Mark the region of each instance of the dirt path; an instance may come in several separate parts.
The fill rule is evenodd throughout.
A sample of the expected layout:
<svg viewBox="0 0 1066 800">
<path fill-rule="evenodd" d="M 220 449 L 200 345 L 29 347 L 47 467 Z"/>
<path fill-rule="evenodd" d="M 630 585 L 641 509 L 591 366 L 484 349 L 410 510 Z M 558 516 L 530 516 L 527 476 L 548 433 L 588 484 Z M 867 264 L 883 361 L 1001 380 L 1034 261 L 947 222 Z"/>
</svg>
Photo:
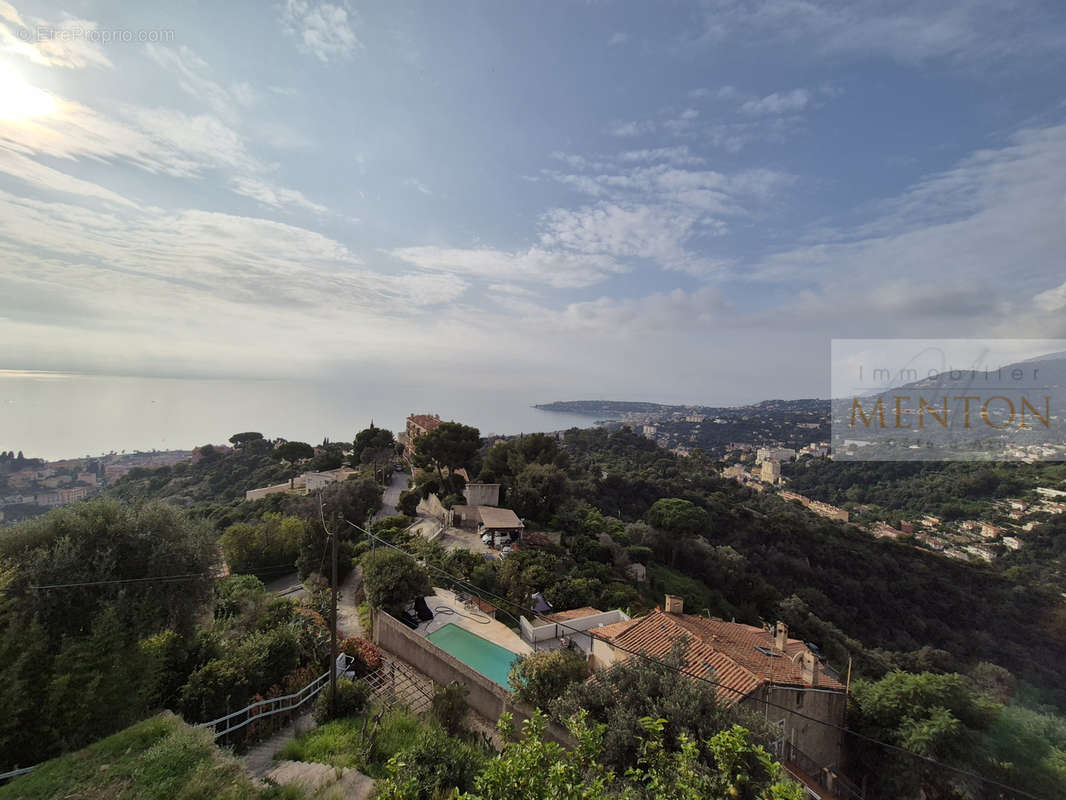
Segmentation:
<svg viewBox="0 0 1066 800">
<path fill-rule="evenodd" d="M 358 615 L 356 596 L 361 585 L 361 571 L 356 566 L 338 588 L 337 622 L 338 636 L 342 638 L 347 637 L 364 635 Z"/>
</svg>

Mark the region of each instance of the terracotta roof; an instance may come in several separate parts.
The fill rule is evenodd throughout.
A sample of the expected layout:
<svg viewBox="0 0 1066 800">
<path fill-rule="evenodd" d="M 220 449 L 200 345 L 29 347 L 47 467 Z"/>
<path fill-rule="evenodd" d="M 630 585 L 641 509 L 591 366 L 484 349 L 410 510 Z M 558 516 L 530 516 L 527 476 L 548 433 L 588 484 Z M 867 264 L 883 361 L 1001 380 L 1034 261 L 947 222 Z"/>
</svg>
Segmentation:
<svg viewBox="0 0 1066 800">
<path fill-rule="evenodd" d="M 523 528 L 524 526 L 513 510 L 488 506 L 477 506 L 477 512 L 484 526 L 491 529 L 500 529 Z"/>
<path fill-rule="evenodd" d="M 591 607 L 586 606 L 547 615 L 546 619 L 556 622 L 564 622 L 603 613 L 601 610 Z"/>
<path fill-rule="evenodd" d="M 630 651 L 661 657 L 667 655 L 677 640 L 686 642 L 684 671 L 695 677 L 711 679 L 720 685 L 719 696 L 724 703 L 735 703 L 756 689 L 767 684 L 795 686 L 810 686 L 803 678 L 801 653 L 809 650 L 804 643 L 795 639 L 787 639 L 783 653 L 770 654 L 774 649 L 774 636 L 762 628 L 683 614 L 675 615 L 658 610 L 643 617 L 594 629 L 590 632 Z M 819 688 L 843 691 L 845 687 L 816 662 L 815 666 Z"/>
<path fill-rule="evenodd" d="M 633 624 L 634 620 L 626 620 L 618 622 L 596 627 L 588 631 L 597 637 L 608 640 L 612 640 L 614 636 L 629 628 Z"/>
</svg>

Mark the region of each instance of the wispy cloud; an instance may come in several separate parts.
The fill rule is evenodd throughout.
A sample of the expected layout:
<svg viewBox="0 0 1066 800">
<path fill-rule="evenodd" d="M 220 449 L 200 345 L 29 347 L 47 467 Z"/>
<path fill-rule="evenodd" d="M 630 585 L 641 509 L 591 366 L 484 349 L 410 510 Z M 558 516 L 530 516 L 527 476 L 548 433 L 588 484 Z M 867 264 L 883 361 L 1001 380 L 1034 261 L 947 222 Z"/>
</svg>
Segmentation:
<svg viewBox="0 0 1066 800">
<path fill-rule="evenodd" d="M 216 115 L 231 122 L 239 116 L 240 110 L 254 106 L 259 99 L 259 92 L 247 83 L 237 82 L 225 87 L 210 76 L 214 73 L 206 61 L 189 48 L 183 45 L 176 48 L 154 44 L 147 44 L 144 49 L 147 56 L 177 78 L 179 87 L 186 93 L 207 105 Z"/>
<path fill-rule="evenodd" d="M 747 101 L 740 107 L 743 112 L 749 114 L 777 114 L 800 111 L 807 107 L 811 95 L 806 89 L 798 88 L 785 92 L 775 92 L 756 100 Z"/>
<path fill-rule="evenodd" d="M 351 12 L 347 4 L 339 5 L 327 2 L 315 2 L 311 0 L 285 0 L 282 10 L 281 20 L 284 31 L 298 40 L 300 49 L 312 55 L 324 63 L 336 60 L 349 60 L 361 45 L 351 26 Z"/>
<path fill-rule="evenodd" d="M 615 46 L 627 44 L 631 39 L 631 34 L 624 32 L 615 32 L 608 41 L 608 46 Z"/>
<path fill-rule="evenodd" d="M 655 123 L 650 120 L 627 121 L 615 123 L 608 128 L 608 132 L 612 135 L 617 137 L 626 138 L 650 134 L 655 130 Z"/>
<path fill-rule="evenodd" d="M 526 282 L 556 288 L 582 288 L 598 283 L 610 275 L 624 272 L 628 269 L 608 255 L 572 252 L 556 249 L 533 247 L 526 250 L 512 252 L 485 248 L 449 248 L 434 246 L 417 246 L 388 250 L 389 255 L 422 269 L 513 282 Z"/>
<path fill-rule="evenodd" d="M 875 52 L 910 66 L 941 60 L 980 68 L 1012 56 L 1030 58 L 1060 50 L 1066 45 L 1066 33 L 1057 2 L 1036 0 L 1022 7 L 999 0 L 958 0 L 942 3 L 929 3 L 922 0 L 901 0 L 897 2 L 865 0 L 843 3 L 833 0 L 709 0 L 702 10 L 702 40 L 717 45 L 742 35 L 748 43 L 764 46 L 775 40 L 785 40 L 830 56 L 865 57 Z"/>
<path fill-rule="evenodd" d="M 405 178 L 402 184 L 409 187 L 425 195 L 432 195 L 430 188 L 416 178 Z"/>
<path fill-rule="evenodd" d="M 0 41 L 4 49 L 24 57 L 38 65 L 78 69 L 90 67 L 109 68 L 113 66 L 103 49 L 100 37 L 94 35 L 100 29 L 95 21 L 67 17 L 55 22 L 44 18 L 34 17 L 23 18 L 11 3 L 0 0 Z"/>
<path fill-rule="evenodd" d="M 109 116 L 81 104 L 56 98 L 56 113 L 28 119 L 0 121 L 0 146 L 24 156 L 128 164 L 150 173 L 180 178 L 203 178 L 217 172 L 229 173 L 229 186 L 237 193 L 276 208 L 285 205 L 318 212 L 326 211 L 324 207 L 309 200 L 299 191 L 276 185 L 271 174 L 272 168 L 250 153 L 241 134 L 230 125 L 211 114 L 190 114 L 166 108 L 148 108 L 126 105 L 115 109 L 115 116 Z"/>
</svg>

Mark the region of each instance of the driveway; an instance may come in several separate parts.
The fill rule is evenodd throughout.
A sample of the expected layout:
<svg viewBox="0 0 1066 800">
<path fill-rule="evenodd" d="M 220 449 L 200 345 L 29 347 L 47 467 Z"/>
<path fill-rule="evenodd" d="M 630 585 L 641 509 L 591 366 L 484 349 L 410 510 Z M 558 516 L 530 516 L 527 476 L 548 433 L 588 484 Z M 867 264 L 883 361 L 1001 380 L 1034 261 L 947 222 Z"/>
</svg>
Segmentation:
<svg viewBox="0 0 1066 800">
<path fill-rule="evenodd" d="M 393 471 L 389 485 L 384 491 L 381 510 L 375 515 L 374 519 L 376 520 L 397 514 L 396 506 L 399 500 L 400 493 L 407 489 L 409 474 L 405 472 L 397 472 Z"/>
</svg>

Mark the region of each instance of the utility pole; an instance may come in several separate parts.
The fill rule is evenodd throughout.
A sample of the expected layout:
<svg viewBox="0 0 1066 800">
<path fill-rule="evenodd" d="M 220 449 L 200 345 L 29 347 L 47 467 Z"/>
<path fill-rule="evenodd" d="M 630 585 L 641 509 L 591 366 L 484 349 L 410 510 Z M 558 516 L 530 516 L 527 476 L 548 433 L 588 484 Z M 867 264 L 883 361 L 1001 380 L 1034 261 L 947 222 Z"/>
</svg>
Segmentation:
<svg viewBox="0 0 1066 800">
<path fill-rule="evenodd" d="M 337 530 L 331 533 L 326 523 L 321 491 L 318 496 L 320 520 L 324 533 L 330 538 L 331 558 L 331 639 L 329 672 L 330 678 L 330 717 L 335 716 L 336 712 L 337 664 L 337 595 L 338 591 L 337 578 Z"/>
<path fill-rule="evenodd" d="M 331 542 L 331 576 L 332 589 L 331 642 L 330 682 L 330 717 L 336 716 L 337 663 L 338 654 L 337 649 L 337 612 L 338 596 L 337 573 L 337 533 L 330 534 Z"/>
</svg>

